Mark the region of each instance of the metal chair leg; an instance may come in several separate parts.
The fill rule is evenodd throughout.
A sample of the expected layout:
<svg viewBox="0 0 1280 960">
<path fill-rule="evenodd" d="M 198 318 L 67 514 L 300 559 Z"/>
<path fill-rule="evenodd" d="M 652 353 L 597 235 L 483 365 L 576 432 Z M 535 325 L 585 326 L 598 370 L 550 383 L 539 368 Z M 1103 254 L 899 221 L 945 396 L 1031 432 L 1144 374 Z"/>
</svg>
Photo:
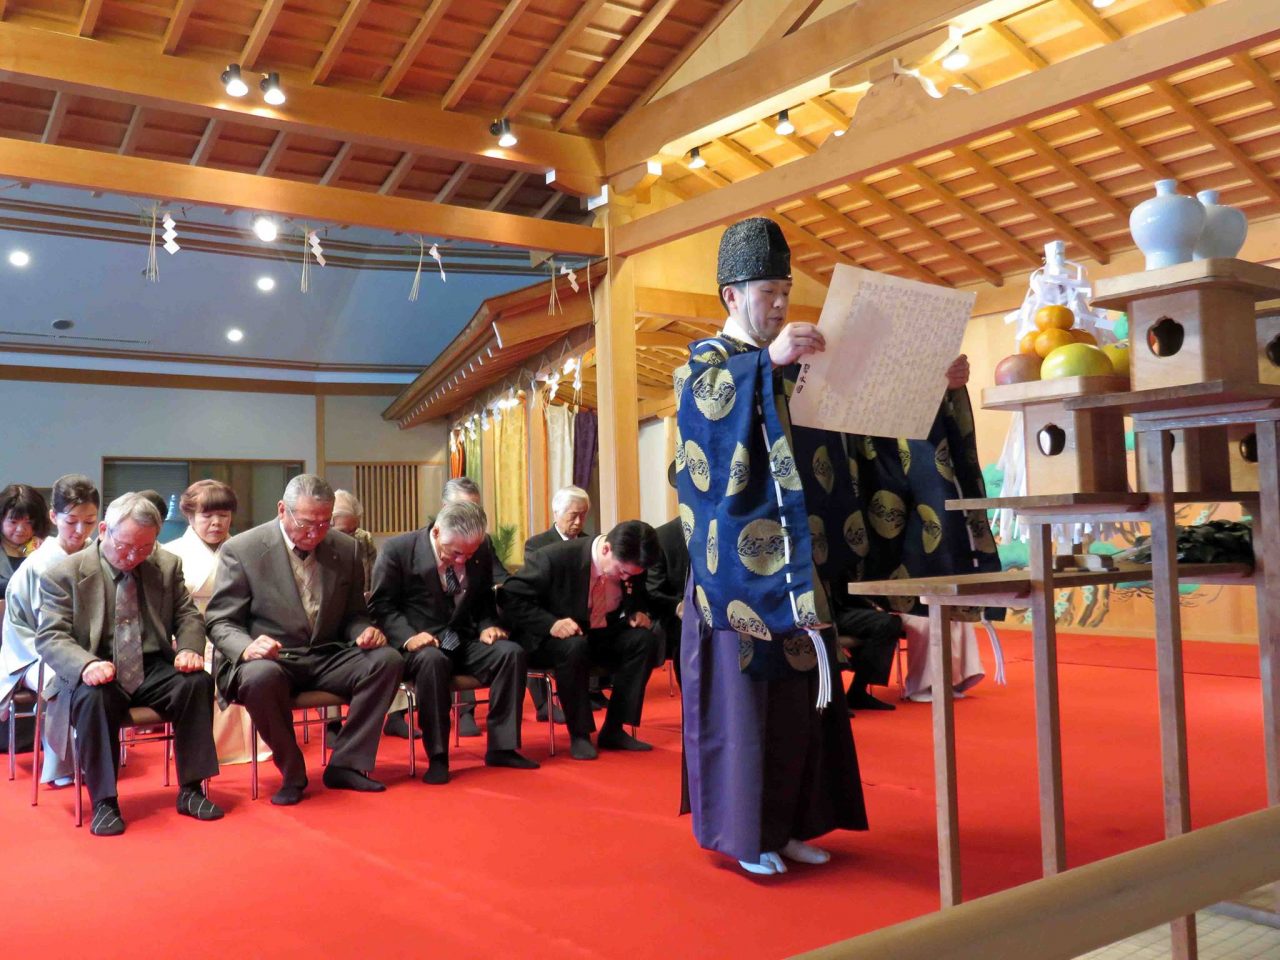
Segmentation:
<svg viewBox="0 0 1280 960">
<path fill-rule="evenodd" d="M 327 737 L 329 718 L 327 709 L 320 710 L 318 707 L 317 713 L 321 718 L 321 729 L 320 736 L 322 767 L 327 766 L 329 752 L 327 744 Z M 309 728 L 306 711 L 304 711 L 304 731 Z M 339 708 L 339 719 L 341 716 L 341 708 Z"/>
<path fill-rule="evenodd" d="M 251 772 L 251 799 L 254 800 L 258 799 L 258 758 L 256 725 L 253 721 L 250 714 Z"/>
<path fill-rule="evenodd" d="M 173 729 L 171 723 L 166 722 L 163 728 L 165 740 L 164 741 L 164 759 L 165 761 L 163 786 L 170 787 L 170 771 L 173 755 Z"/>
<path fill-rule="evenodd" d="M 16 723 L 17 715 L 16 705 L 11 701 L 8 713 L 9 720 L 8 725 L 8 755 L 9 781 L 16 780 Z"/>
<path fill-rule="evenodd" d="M 46 703 L 43 693 L 43 664 L 39 673 L 36 709 L 33 750 L 32 791 L 31 806 L 37 806 L 42 767 L 43 741 L 43 717 Z"/>
<path fill-rule="evenodd" d="M 558 696 L 553 683 L 552 674 L 546 673 L 543 678 L 546 689 L 547 718 L 549 738 L 549 750 L 550 756 L 554 757 L 556 753 L 554 722 L 554 714 Z"/>
<path fill-rule="evenodd" d="M 407 685 L 404 689 L 407 703 L 406 716 L 409 734 L 408 746 L 409 756 L 409 771 L 411 777 L 416 777 L 416 747 L 415 743 L 416 737 L 416 691 Z"/>
<path fill-rule="evenodd" d="M 73 732 L 72 739 L 73 785 L 75 793 L 75 825 L 81 828 L 83 820 L 82 775 L 76 739 Z"/>
</svg>

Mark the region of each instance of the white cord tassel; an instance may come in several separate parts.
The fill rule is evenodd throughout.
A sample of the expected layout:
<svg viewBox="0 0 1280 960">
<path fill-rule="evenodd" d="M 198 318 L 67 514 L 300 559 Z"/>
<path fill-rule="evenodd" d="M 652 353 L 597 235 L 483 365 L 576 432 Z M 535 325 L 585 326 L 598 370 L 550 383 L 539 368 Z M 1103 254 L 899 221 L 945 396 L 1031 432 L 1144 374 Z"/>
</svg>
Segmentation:
<svg viewBox="0 0 1280 960">
<path fill-rule="evenodd" d="M 151 228 L 149 241 L 147 265 L 144 274 L 147 281 L 153 283 L 158 282 L 157 238 L 158 220 L 158 205 L 153 204 L 151 211 Z"/>
<path fill-rule="evenodd" d="M 1006 685 L 1005 661 L 1000 641 L 992 623 L 984 617 L 981 622 L 987 633 L 991 646 L 995 667 L 994 682 L 998 685 Z"/>
<path fill-rule="evenodd" d="M 807 632 L 813 644 L 817 658 L 817 669 L 819 673 L 819 680 L 816 708 L 820 713 L 830 704 L 832 697 L 832 689 L 831 668 L 825 645 L 819 631 L 808 627 Z"/>
<path fill-rule="evenodd" d="M 420 237 L 418 240 L 420 251 L 418 262 L 408 299 L 411 302 L 416 302 L 419 298 L 421 273 L 425 256 L 425 244 Z"/>
</svg>

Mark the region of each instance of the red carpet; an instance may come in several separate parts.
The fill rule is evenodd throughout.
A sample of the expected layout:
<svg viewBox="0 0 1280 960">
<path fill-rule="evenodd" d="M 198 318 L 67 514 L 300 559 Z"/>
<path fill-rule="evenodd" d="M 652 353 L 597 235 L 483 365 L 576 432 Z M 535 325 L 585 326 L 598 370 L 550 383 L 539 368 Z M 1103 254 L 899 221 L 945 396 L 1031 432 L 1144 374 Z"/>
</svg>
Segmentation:
<svg viewBox="0 0 1280 960">
<path fill-rule="evenodd" d="M 322 787 L 315 743 L 309 800 L 288 810 L 248 800 L 248 767 L 230 767 L 214 783 L 214 797 L 230 811 L 220 823 L 202 824 L 176 817 L 172 791 L 161 787 L 157 746 L 134 749 L 120 790 L 129 832 L 119 839 L 98 839 L 72 826 L 70 791 L 44 792 L 40 807 L 29 807 L 29 758 L 23 757 L 19 782 L 0 784 L 5 943 L 51 956 L 138 957 L 405 957 L 451 950 L 516 957 L 781 957 L 933 910 L 937 904 L 929 707 L 905 703 L 894 713 L 861 713 L 853 722 L 873 830 L 827 838 L 836 858 L 828 868 L 795 867 L 785 878 L 752 881 L 729 862 L 694 847 L 687 818 L 675 817 L 679 778 L 679 710 L 660 673 L 651 682 L 643 732 L 657 747 L 651 755 L 604 755 L 594 764 L 547 757 L 545 730 L 526 718 L 526 750 L 546 765 L 538 772 L 490 770 L 481 765 L 482 741 L 462 741 L 450 786 L 435 789 L 407 779 L 404 740 L 384 741 L 379 772 L 391 789 L 378 797 L 330 793 Z M 1148 641 L 1088 637 L 1062 639 L 1063 725 L 1069 856 L 1075 865 L 1159 839 L 1161 830 L 1153 649 Z M 984 682 L 957 706 L 964 887 L 970 897 L 1034 879 L 1039 873 L 1029 640 L 1008 632 L 1009 687 Z M 1265 802 L 1256 648 L 1188 643 L 1188 701 L 1194 817 L 1199 826 L 1260 808 Z M 273 768 L 263 768 L 267 795 L 278 782 Z"/>
</svg>

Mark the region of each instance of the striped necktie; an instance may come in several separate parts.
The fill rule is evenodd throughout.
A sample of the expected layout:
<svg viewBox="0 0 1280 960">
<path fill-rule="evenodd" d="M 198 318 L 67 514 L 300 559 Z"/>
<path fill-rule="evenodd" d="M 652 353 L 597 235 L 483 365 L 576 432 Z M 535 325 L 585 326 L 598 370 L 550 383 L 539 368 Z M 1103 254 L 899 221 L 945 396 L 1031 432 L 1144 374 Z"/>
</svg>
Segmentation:
<svg viewBox="0 0 1280 960">
<path fill-rule="evenodd" d="M 142 683 L 144 675 L 142 647 L 142 629 L 136 579 L 132 573 L 126 573 L 116 580 L 114 639 L 114 661 L 117 681 L 125 692 L 132 695 Z"/>
<path fill-rule="evenodd" d="M 444 576 L 444 587 L 445 593 L 456 601 L 461 589 L 454 567 L 450 565 L 445 567 Z M 441 650 L 452 651 L 457 649 L 459 645 L 458 633 L 451 628 L 446 628 L 439 637 Z"/>
</svg>

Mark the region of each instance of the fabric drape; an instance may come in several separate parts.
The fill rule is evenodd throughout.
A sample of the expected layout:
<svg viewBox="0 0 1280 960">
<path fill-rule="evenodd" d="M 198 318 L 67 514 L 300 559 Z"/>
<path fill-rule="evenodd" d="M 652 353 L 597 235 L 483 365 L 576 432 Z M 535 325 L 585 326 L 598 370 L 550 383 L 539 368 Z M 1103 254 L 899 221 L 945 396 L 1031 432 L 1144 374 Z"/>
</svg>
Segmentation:
<svg viewBox="0 0 1280 960">
<path fill-rule="evenodd" d="M 466 475 L 466 451 L 464 442 L 459 438 L 457 434 L 451 431 L 449 439 L 449 478 L 456 478 Z"/>
<path fill-rule="evenodd" d="M 574 484 L 574 416 L 568 405 L 548 404 L 545 408 L 545 417 L 547 436 L 547 489 L 549 497 L 561 488 Z"/>
<path fill-rule="evenodd" d="M 463 474 L 478 483 L 482 483 L 482 465 L 481 444 L 478 430 L 468 429 L 464 431 L 463 452 Z"/>
<path fill-rule="evenodd" d="M 510 526 L 515 527 L 514 546 L 506 561 L 510 564 L 522 564 L 522 545 L 528 536 L 527 510 L 528 456 L 527 433 L 527 415 L 523 392 L 519 395 L 521 402 L 518 406 L 503 411 L 500 419 L 495 425 L 495 479 L 496 487 L 494 529 Z"/>
<path fill-rule="evenodd" d="M 573 484 L 583 489 L 589 488 L 591 477 L 597 459 L 598 429 L 597 413 L 593 410 L 580 409 L 574 418 L 573 463 Z"/>
</svg>

